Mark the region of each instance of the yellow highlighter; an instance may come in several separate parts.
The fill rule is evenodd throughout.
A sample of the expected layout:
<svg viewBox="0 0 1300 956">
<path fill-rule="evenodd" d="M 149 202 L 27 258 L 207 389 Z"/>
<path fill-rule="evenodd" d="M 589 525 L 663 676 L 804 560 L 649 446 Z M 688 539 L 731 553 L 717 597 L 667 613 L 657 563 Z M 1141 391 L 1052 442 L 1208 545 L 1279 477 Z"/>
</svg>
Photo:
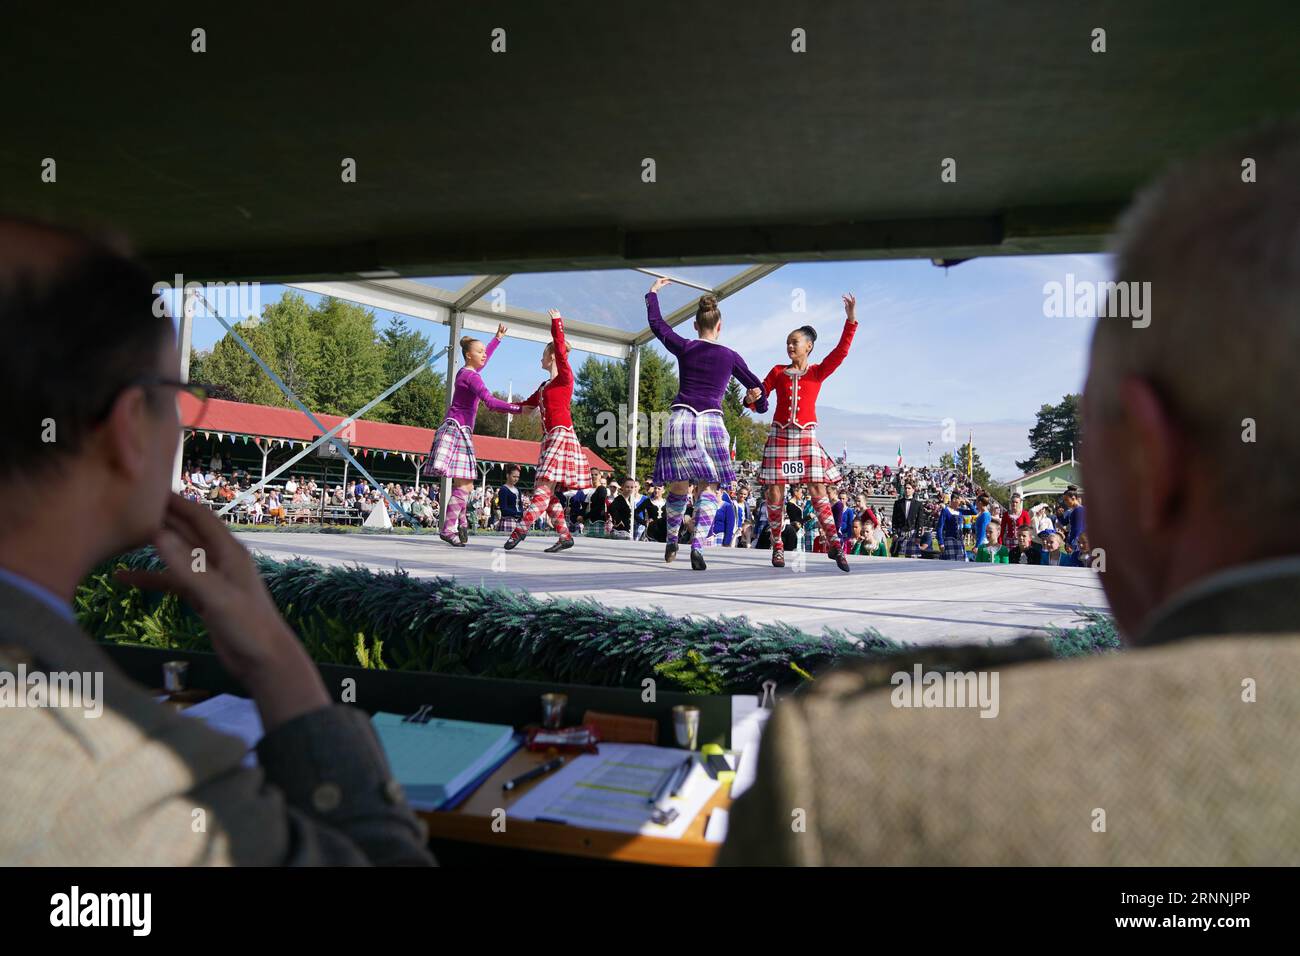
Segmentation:
<svg viewBox="0 0 1300 956">
<path fill-rule="evenodd" d="M 704 759 L 705 767 L 710 776 L 716 778 L 720 783 L 728 784 L 733 781 L 736 775 L 735 771 L 727 761 L 726 753 L 720 745 L 712 743 L 703 745 L 700 752 Z"/>
</svg>

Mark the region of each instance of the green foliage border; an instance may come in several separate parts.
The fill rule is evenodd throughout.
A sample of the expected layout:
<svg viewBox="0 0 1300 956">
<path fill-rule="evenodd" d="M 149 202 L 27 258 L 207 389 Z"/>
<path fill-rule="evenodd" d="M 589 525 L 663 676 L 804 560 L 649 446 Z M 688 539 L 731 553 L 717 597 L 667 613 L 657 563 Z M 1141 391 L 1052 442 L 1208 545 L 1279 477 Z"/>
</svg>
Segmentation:
<svg viewBox="0 0 1300 956">
<path fill-rule="evenodd" d="M 666 689 L 701 694 L 754 693 L 769 678 L 787 689 L 835 666 L 857 660 L 899 655 L 914 648 L 887 638 L 874 629 L 851 633 L 832 630 L 815 637 L 784 623 L 754 624 L 743 617 L 679 618 L 658 609 L 609 609 L 590 599 L 538 599 L 523 591 L 467 585 L 450 578 L 413 578 L 404 571 L 377 571 L 358 566 L 324 566 L 302 559 L 279 561 L 261 555 L 253 557 L 278 606 L 315 661 L 364 667 L 637 688 L 646 677 L 655 677 Z M 161 563 L 151 548 L 121 556 L 97 568 L 78 589 L 74 608 L 82 625 L 96 640 L 188 651 L 212 650 L 201 620 L 176 597 L 150 594 L 125 586 L 113 576 L 117 567 L 156 569 Z M 1081 628 L 1050 628 L 1046 636 L 1055 657 L 1070 657 L 1111 651 L 1120 647 L 1111 617 L 1102 612 L 1080 608 Z"/>
</svg>

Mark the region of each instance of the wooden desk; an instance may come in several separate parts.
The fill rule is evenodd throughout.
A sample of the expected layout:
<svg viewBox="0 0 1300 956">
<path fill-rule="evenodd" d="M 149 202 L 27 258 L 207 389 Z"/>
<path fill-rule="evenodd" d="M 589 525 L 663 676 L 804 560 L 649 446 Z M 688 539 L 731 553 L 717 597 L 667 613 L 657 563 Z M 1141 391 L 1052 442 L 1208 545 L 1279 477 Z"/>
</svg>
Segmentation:
<svg viewBox="0 0 1300 956">
<path fill-rule="evenodd" d="M 428 825 L 430 838 L 514 849 L 640 864 L 707 867 L 713 864 L 721 845 L 703 840 L 709 814 L 715 809 L 730 809 L 730 784 L 724 784 L 704 807 L 679 840 L 507 818 L 505 833 L 492 830 L 494 809 L 507 809 L 544 776 L 513 791 L 502 791 L 502 784 L 546 760 L 546 754 L 519 750 L 496 771 L 454 811 L 416 811 Z M 183 693 L 169 705 L 181 709 L 212 695 L 210 691 L 195 689 Z M 166 692 L 157 687 L 151 692 L 160 696 Z"/>
<path fill-rule="evenodd" d="M 503 783 L 546 761 L 546 754 L 521 750 L 512 756 L 454 811 L 417 812 L 428 825 L 431 838 L 458 841 L 607 860 L 671 866 L 712 866 L 721 844 L 704 841 L 704 832 L 709 814 L 716 809 L 730 809 L 730 784 L 723 784 L 692 822 L 681 840 L 506 818 L 504 832 L 493 831 L 493 810 L 508 808 L 546 777 L 532 781 L 513 791 L 502 791 Z"/>
</svg>

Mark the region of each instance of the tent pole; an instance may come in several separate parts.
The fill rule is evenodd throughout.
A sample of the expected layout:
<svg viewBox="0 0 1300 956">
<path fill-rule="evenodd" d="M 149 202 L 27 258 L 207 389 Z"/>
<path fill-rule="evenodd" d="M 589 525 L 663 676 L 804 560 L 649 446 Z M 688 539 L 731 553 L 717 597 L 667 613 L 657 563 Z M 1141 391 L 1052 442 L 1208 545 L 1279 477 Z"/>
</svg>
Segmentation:
<svg viewBox="0 0 1300 956">
<path fill-rule="evenodd" d="M 180 381 L 189 382 L 189 370 L 192 345 L 192 330 L 194 309 L 197 301 L 194 297 L 184 296 L 182 303 L 182 312 L 179 324 L 179 338 L 178 345 L 180 356 Z M 172 491 L 179 494 L 182 489 L 182 470 L 185 433 L 182 428 L 178 441 L 173 471 Z"/>
<path fill-rule="evenodd" d="M 640 346 L 634 346 L 630 351 L 628 358 L 627 437 L 627 476 L 636 477 L 637 447 L 639 441 L 638 414 L 640 362 Z"/>
<path fill-rule="evenodd" d="M 456 367 L 456 358 L 457 345 L 463 326 L 463 313 L 458 310 L 452 309 L 449 314 L 448 327 L 448 347 L 445 377 L 445 387 L 446 407 L 443 412 L 445 417 L 452 401 Z M 451 497 L 451 478 L 442 477 L 439 483 L 440 518 L 444 514 Z"/>
</svg>

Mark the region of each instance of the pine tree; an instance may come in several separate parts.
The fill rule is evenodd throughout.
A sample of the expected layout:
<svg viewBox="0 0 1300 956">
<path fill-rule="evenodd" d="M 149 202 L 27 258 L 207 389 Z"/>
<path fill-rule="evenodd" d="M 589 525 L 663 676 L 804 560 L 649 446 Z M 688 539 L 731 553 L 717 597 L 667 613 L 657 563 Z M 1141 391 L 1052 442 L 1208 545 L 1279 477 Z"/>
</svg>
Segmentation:
<svg viewBox="0 0 1300 956">
<path fill-rule="evenodd" d="M 1036 423 L 1029 433 L 1028 440 L 1033 453 L 1027 460 L 1015 462 L 1027 474 L 1070 457 L 1072 449 L 1076 455 L 1081 443 L 1082 434 L 1079 407 L 1080 394 L 1066 394 L 1058 405 L 1044 404 L 1036 414 Z"/>
<path fill-rule="evenodd" d="M 387 413 L 383 419 L 392 423 L 436 429 L 443 419 L 445 399 L 445 387 L 441 368 L 424 370 L 386 400 Z M 422 361 L 427 361 L 434 351 L 429 341 L 423 334 L 409 328 L 404 320 L 394 316 L 380 335 L 380 344 L 383 351 L 382 375 L 385 388 L 400 380 Z M 366 417 L 378 417 L 372 413 Z"/>
</svg>

